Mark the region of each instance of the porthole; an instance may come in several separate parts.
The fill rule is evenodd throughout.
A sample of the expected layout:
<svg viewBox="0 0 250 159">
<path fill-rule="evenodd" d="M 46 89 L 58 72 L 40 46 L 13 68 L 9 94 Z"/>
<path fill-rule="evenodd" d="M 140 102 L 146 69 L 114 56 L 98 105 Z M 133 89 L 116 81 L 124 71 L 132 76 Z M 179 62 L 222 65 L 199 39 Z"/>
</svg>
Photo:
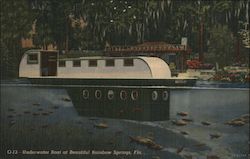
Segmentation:
<svg viewBox="0 0 250 159">
<path fill-rule="evenodd" d="M 168 92 L 169 91 L 163 91 L 162 94 L 162 98 L 164 101 L 168 100 L 169 95 Z"/>
<path fill-rule="evenodd" d="M 127 99 L 127 92 L 123 90 L 120 92 L 120 99 L 125 100 Z"/>
<path fill-rule="evenodd" d="M 85 89 L 82 91 L 82 95 L 84 99 L 88 99 L 89 97 L 89 91 Z"/>
<path fill-rule="evenodd" d="M 97 99 L 101 99 L 102 95 L 102 92 L 100 90 L 96 90 L 95 93 L 95 98 Z"/>
<path fill-rule="evenodd" d="M 153 91 L 152 94 L 152 100 L 155 101 L 157 100 L 158 96 L 158 95 L 157 91 Z"/>
<path fill-rule="evenodd" d="M 107 94 L 108 99 L 111 100 L 114 98 L 114 91 L 113 90 L 109 90 Z"/>
<path fill-rule="evenodd" d="M 139 95 L 138 91 L 132 91 L 131 94 L 131 99 L 133 100 L 137 100 L 139 96 Z"/>
</svg>

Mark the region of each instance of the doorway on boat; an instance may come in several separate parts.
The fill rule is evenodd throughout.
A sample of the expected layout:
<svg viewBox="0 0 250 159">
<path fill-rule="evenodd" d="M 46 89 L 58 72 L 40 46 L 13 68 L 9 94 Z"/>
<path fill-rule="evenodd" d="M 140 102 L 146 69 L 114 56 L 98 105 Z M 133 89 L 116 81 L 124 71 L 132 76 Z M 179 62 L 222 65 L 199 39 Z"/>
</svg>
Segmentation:
<svg viewBox="0 0 250 159">
<path fill-rule="evenodd" d="M 56 76 L 57 74 L 57 52 L 55 51 L 42 51 L 41 54 L 41 76 Z"/>
</svg>

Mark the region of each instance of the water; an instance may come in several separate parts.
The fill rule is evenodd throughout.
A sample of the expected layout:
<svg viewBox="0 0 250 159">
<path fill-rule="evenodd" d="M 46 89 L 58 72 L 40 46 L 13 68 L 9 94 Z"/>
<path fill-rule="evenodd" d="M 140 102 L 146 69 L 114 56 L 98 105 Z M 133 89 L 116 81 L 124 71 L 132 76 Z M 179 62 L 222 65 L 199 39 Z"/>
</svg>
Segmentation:
<svg viewBox="0 0 250 159">
<path fill-rule="evenodd" d="M 219 89 L 202 89 L 188 90 L 184 91 L 182 90 L 174 91 L 174 94 L 171 99 L 172 116 L 174 116 L 177 111 L 183 111 L 192 112 L 192 116 L 195 118 L 200 118 L 204 120 L 212 120 L 217 122 L 220 121 L 224 121 L 238 116 L 249 111 L 249 89 L 223 89 L 217 88 Z"/>
<path fill-rule="evenodd" d="M 124 150 L 128 151 L 139 150 L 143 155 L 117 156 L 112 155 L 108 156 L 68 155 L 52 156 L 56 158 L 137 158 L 150 159 L 154 157 L 177 159 L 182 158 L 186 155 L 190 155 L 194 158 L 205 158 L 209 155 L 215 155 L 221 158 L 247 158 L 248 152 L 249 124 L 239 127 L 234 127 L 223 124 L 227 121 L 249 113 L 249 90 L 245 88 L 187 88 L 183 89 L 179 88 L 171 88 L 170 111 L 170 121 L 155 121 L 156 122 L 126 120 L 79 116 L 72 103 L 61 99 L 68 97 L 67 92 L 62 87 L 52 88 L 31 85 L 24 82 L 12 81 L 1 85 L 1 137 L 5 148 L 4 152 L 8 149 L 15 149 L 19 150 L 19 157 L 24 158 L 28 157 L 20 154 L 21 150 L 50 150 L 54 149 L 61 150 Z M 144 136 L 150 134 L 152 135 L 156 143 L 163 146 L 163 150 L 158 151 L 150 149 L 146 146 L 130 142 L 129 136 Z M 181 111 L 188 112 L 188 118 L 195 120 L 185 126 L 174 126 L 171 121 L 181 118 L 175 114 Z M 98 129 L 93 125 L 104 122 L 109 126 L 105 129 Z M 217 139 L 211 139 L 209 135 L 214 133 L 218 133 L 222 136 Z M 212 124 L 209 126 L 205 126 L 200 123 L 205 120 Z M 51 158 L 51 155 L 43 156 L 31 156 L 38 158 Z M 190 135 L 182 135 L 179 131 L 186 131 Z M 183 151 L 178 154 L 175 152 L 183 146 Z M 11 154 L 5 157 L 7 158 L 13 157 Z M 47 112 L 53 112 L 48 114 L 46 115 Z"/>
<path fill-rule="evenodd" d="M 197 87 L 213 88 L 249 88 L 249 82 L 242 83 L 238 82 L 239 83 L 235 82 L 233 83 L 227 82 L 211 81 L 197 81 L 196 84 Z"/>
</svg>

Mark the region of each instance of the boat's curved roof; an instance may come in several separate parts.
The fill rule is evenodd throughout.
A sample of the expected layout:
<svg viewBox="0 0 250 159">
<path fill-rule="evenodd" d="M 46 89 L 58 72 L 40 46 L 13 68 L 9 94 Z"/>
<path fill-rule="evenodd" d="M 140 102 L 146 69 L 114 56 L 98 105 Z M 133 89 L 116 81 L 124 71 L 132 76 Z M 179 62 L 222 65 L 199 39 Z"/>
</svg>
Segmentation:
<svg viewBox="0 0 250 159">
<path fill-rule="evenodd" d="M 141 56 L 143 57 L 137 57 L 144 60 L 147 64 L 151 71 L 153 79 L 154 78 L 171 78 L 171 73 L 170 69 L 168 65 L 165 61 L 160 58 L 156 57 L 145 57 Z"/>
</svg>

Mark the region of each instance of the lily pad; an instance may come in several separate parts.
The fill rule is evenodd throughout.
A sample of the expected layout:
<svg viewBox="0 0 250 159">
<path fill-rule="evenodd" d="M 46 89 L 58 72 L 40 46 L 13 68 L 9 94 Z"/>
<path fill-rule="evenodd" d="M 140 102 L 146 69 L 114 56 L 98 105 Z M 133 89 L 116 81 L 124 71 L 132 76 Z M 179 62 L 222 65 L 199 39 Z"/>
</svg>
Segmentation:
<svg viewBox="0 0 250 159">
<path fill-rule="evenodd" d="M 182 118 L 183 121 L 189 122 L 193 122 L 193 119 L 187 118 Z"/>
<path fill-rule="evenodd" d="M 238 118 L 236 118 L 226 122 L 225 124 L 235 126 L 242 126 L 246 124 L 247 123 L 249 123 L 249 114 L 245 114 L 243 115 Z"/>
<path fill-rule="evenodd" d="M 119 130 L 114 133 L 117 135 L 119 135 L 123 133 L 123 131 L 121 130 Z"/>
<path fill-rule="evenodd" d="M 33 103 L 33 106 L 40 106 L 40 103 Z"/>
<path fill-rule="evenodd" d="M 164 148 L 160 145 L 156 143 L 151 139 L 147 137 L 142 136 L 138 136 L 134 137 L 130 136 L 128 137 L 132 140 L 130 141 L 133 141 L 139 144 L 147 146 L 147 147 L 155 150 L 160 150 Z"/>
<path fill-rule="evenodd" d="M 190 134 L 186 131 L 180 131 L 181 134 L 185 135 L 189 135 Z"/>
<path fill-rule="evenodd" d="M 179 126 L 184 126 L 188 124 L 187 122 L 182 120 L 181 118 L 180 120 L 178 120 L 172 121 L 173 124 Z"/>
<path fill-rule="evenodd" d="M 9 122 L 9 127 L 11 127 L 16 124 L 16 121 L 12 120 Z"/>
<path fill-rule="evenodd" d="M 209 155 L 208 154 L 207 159 L 221 159 L 217 156 L 215 155 Z"/>
<path fill-rule="evenodd" d="M 210 138 L 212 139 L 216 138 L 214 139 L 221 137 L 221 135 L 217 133 L 213 134 L 210 134 Z"/>
<path fill-rule="evenodd" d="M 42 115 L 44 116 L 48 116 L 50 114 L 47 112 L 43 112 Z"/>
<path fill-rule="evenodd" d="M 11 115 L 8 115 L 7 118 L 13 118 L 15 116 Z"/>
<path fill-rule="evenodd" d="M 184 155 L 182 156 L 186 159 L 192 159 L 192 155 Z"/>
<path fill-rule="evenodd" d="M 9 110 L 10 112 L 15 110 L 12 108 L 8 108 L 8 112 Z"/>
<path fill-rule="evenodd" d="M 182 152 L 184 148 L 184 146 L 183 146 L 179 148 L 177 148 L 176 153 L 178 154 Z"/>
<path fill-rule="evenodd" d="M 192 146 L 199 147 L 203 147 L 207 145 L 204 143 L 198 143 L 200 144 L 196 144 Z"/>
<path fill-rule="evenodd" d="M 207 126 L 211 125 L 211 123 L 207 121 L 202 121 L 201 124 Z"/>
<path fill-rule="evenodd" d="M 132 112 L 143 112 L 143 109 L 139 107 L 136 107 L 132 109 Z"/>
<path fill-rule="evenodd" d="M 228 125 L 237 126 L 241 126 L 245 125 L 245 122 L 244 121 L 236 120 L 232 120 L 234 121 L 229 121 L 225 123 Z"/>
<path fill-rule="evenodd" d="M 71 99 L 67 97 L 63 97 L 62 100 L 68 102 L 72 101 L 71 100 Z"/>
<path fill-rule="evenodd" d="M 44 128 L 48 128 L 49 125 L 45 124 L 47 125 L 43 125 L 40 127 Z"/>
<path fill-rule="evenodd" d="M 103 129 L 108 128 L 108 125 L 105 123 L 101 123 L 93 125 L 97 128 L 102 128 Z"/>
<path fill-rule="evenodd" d="M 188 114 L 188 112 L 177 112 L 177 115 L 182 116 L 187 116 Z"/>
<path fill-rule="evenodd" d="M 153 156 L 152 159 L 160 159 L 160 157 L 158 156 Z"/>
<path fill-rule="evenodd" d="M 60 106 L 54 106 L 51 108 L 56 109 L 60 108 L 58 107 Z"/>
<path fill-rule="evenodd" d="M 30 114 L 32 112 L 28 111 L 24 111 L 24 114 Z"/>
<path fill-rule="evenodd" d="M 32 113 L 33 116 L 37 116 L 41 114 L 40 113 Z"/>
<path fill-rule="evenodd" d="M 43 109 L 41 108 L 39 108 L 38 111 L 43 111 Z"/>
</svg>

